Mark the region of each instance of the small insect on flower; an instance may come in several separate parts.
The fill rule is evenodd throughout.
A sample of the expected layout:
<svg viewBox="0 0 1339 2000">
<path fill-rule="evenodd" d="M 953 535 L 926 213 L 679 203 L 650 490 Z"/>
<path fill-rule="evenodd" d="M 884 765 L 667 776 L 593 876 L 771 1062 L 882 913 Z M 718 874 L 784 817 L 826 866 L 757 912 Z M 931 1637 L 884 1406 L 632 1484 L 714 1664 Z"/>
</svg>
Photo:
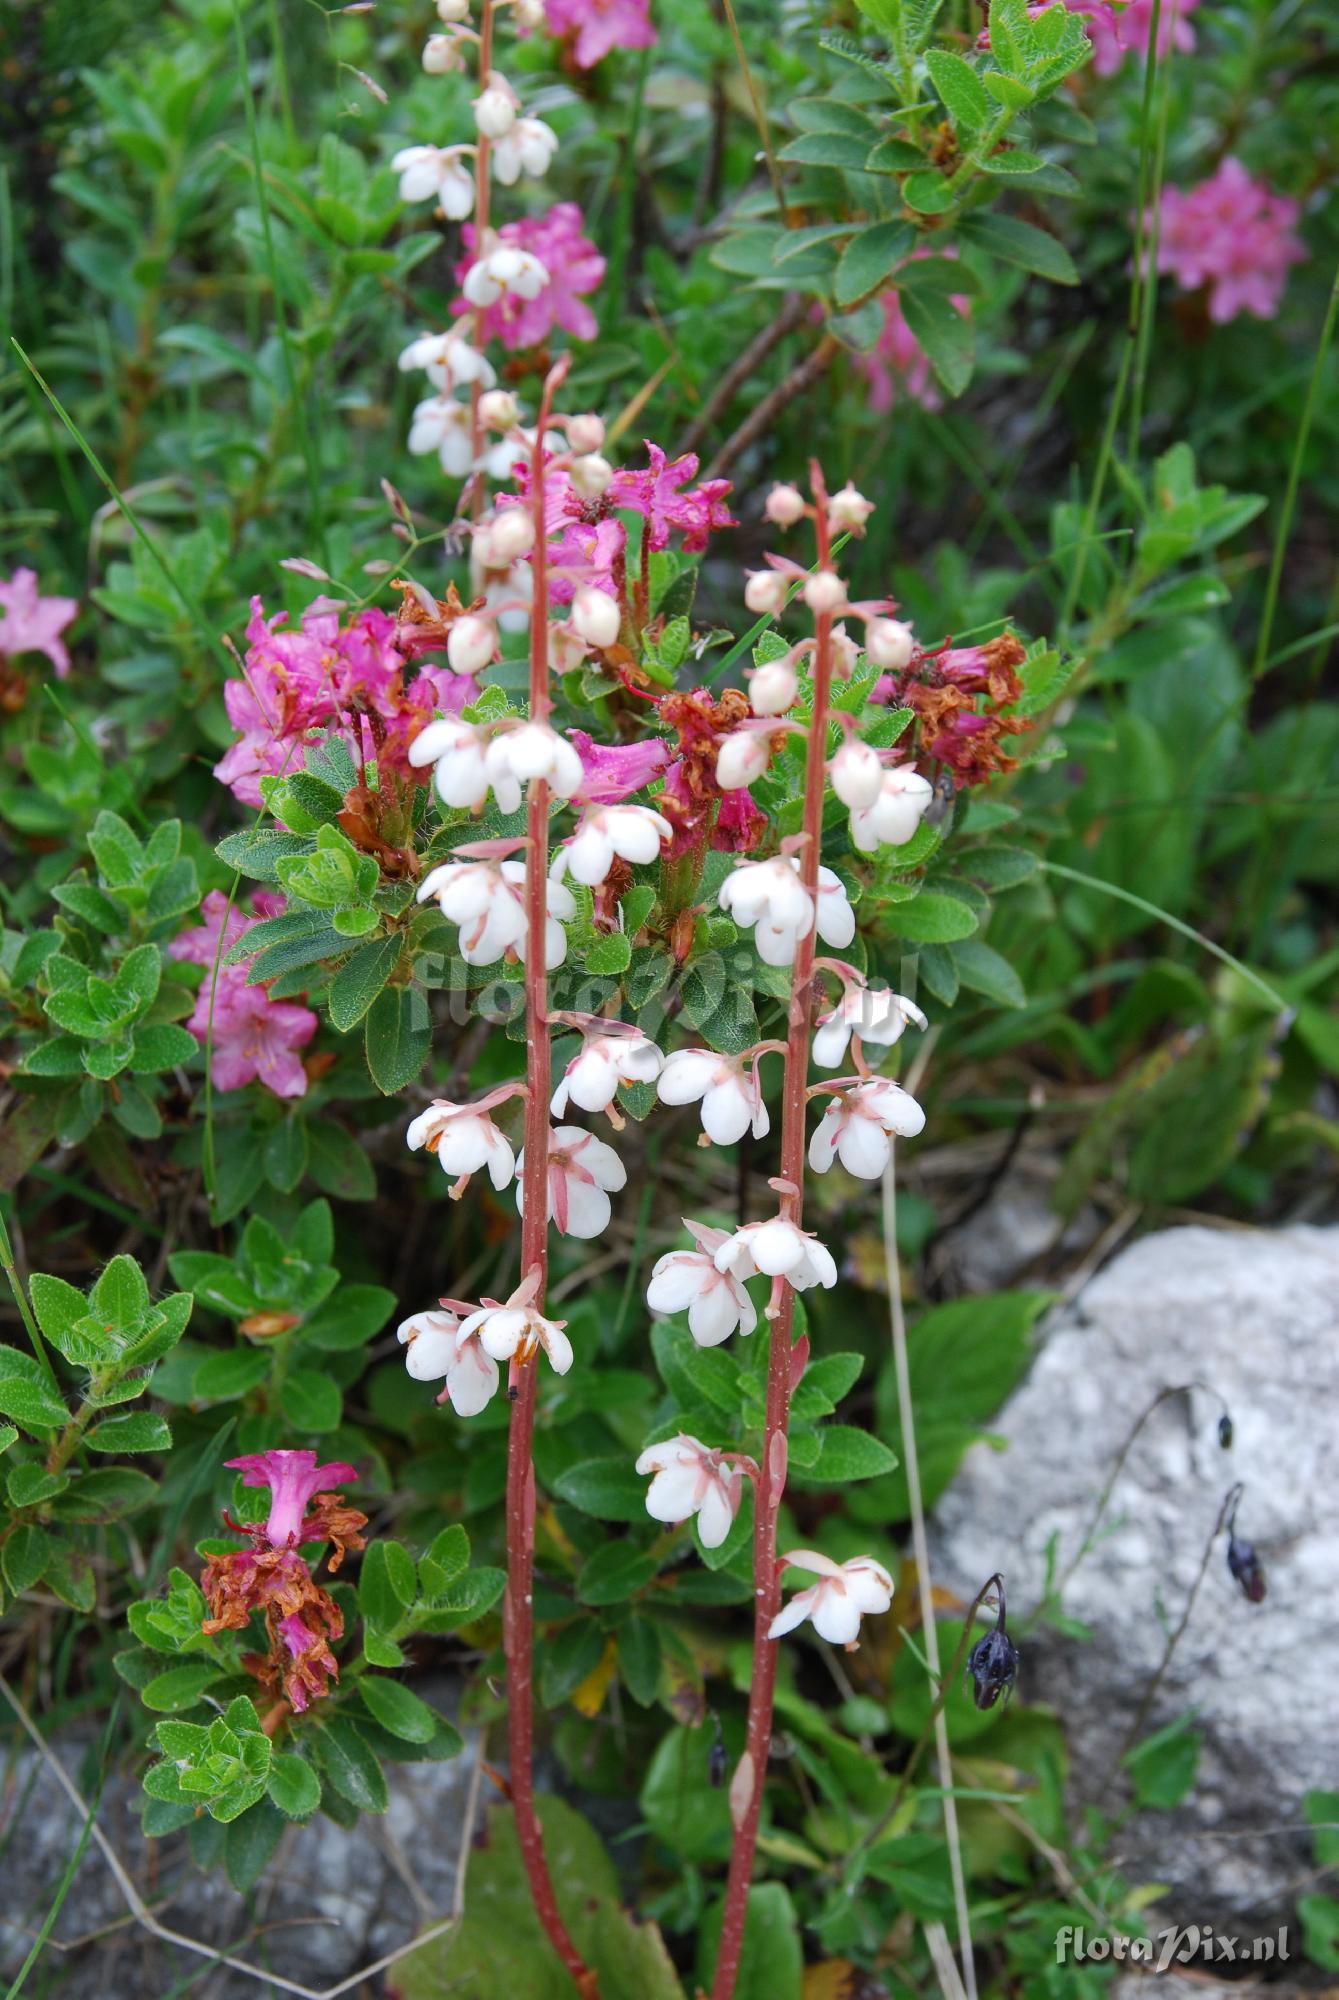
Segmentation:
<svg viewBox="0 0 1339 2000">
<path fill-rule="evenodd" d="M 1006 1608 L 1003 1578 L 997 1573 L 988 1581 L 996 1586 L 998 1609 L 996 1626 L 977 1641 L 968 1656 L 965 1670 L 973 1685 L 973 1699 L 978 1710 L 987 1710 L 993 1707 L 1003 1693 L 1007 1699 L 1016 1682 L 1019 1663 L 1018 1649 L 1005 1629 Z"/>
</svg>

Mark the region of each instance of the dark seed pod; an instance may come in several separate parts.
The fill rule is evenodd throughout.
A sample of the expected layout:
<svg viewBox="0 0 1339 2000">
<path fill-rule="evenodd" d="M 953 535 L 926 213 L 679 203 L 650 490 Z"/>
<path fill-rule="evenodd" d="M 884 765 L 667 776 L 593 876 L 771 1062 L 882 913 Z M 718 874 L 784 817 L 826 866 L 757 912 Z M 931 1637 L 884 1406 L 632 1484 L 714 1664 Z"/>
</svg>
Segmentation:
<svg viewBox="0 0 1339 2000">
<path fill-rule="evenodd" d="M 709 1784 L 714 1788 L 718 1789 L 725 1783 L 727 1759 L 719 1718 L 714 1716 L 715 1726 L 715 1736 L 709 1752 L 708 1765 Z"/>
<path fill-rule="evenodd" d="M 1234 1427 L 1231 1415 L 1225 1411 L 1220 1417 L 1218 1425 L 1218 1439 L 1220 1447 L 1224 1450 L 1229 1450 L 1232 1446 L 1234 1435 Z"/>
<path fill-rule="evenodd" d="M 983 1636 L 972 1649 L 967 1661 L 967 1672 L 972 1681 L 974 1701 L 978 1710 L 988 1710 L 994 1706 L 1002 1694 L 1007 1694 L 1016 1683 L 1019 1661 L 1018 1649 L 1003 1627 L 999 1627 Z"/>
<path fill-rule="evenodd" d="M 1267 1593 L 1266 1578 L 1256 1550 L 1250 1542 L 1230 1532 L 1226 1559 L 1230 1573 L 1239 1586 L 1247 1600 L 1257 1604 L 1263 1602 Z"/>
</svg>

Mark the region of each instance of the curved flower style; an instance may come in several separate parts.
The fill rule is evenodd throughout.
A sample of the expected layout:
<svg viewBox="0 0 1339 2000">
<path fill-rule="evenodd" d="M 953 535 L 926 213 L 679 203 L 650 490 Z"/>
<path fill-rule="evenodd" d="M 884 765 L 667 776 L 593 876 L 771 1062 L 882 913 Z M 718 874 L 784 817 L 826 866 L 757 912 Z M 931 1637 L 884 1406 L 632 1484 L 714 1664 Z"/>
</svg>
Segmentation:
<svg viewBox="0 0 1339 2000">
<path fill-rule="evenodd" d="M 696 1344 L 705 1347 L 719 1345 L 737 1330 L 748 1336 L 756 1329 L 757 1313 L 741 1279 L 754 1274 L 752 1270 L 722 1271 L 715 1262 L 716 1251 L 730 1240 L 727 1232 L 688 1220 L 684 1224 L 699 1246 L 697 1250 L 670 1252 L 657 1259 L 645 1299 L 652 1310 L 666 1315 L 687 1310 L 689 1329 Z"/>
<path fill-rule="evenodd" d="M 647 806 L 622 804 L 589 807 L 582 817 L 575 834 L 561 848 L 552 868 L 556 877 L 566 873 L 582 885 L 597 888 L 608 878 L 616 858 L 635 864 L 648 864 L 659 859 L 662 841 L 673 839 L 673 827 L 660 813 Z"/>
<path fill-rule="evenodd" d="M 439 1163 L 447 1174 L 457 1178 L 451 1192 L 458 1196 L 474 1173 L 486 1168 L 494 1188 L 500 1191 L 510 1184 L 517 1168 L 512 1146 L 482 1104 L 455 1104 L 447 1100 L 437 1100 L 411 1121 L 405 1138 L 411 1152 L 423 1148 L 438 1156 Z"/>
<path fill-rule="evenodd" d="M 820 938 L 838 949 L 850 944 L 855 932 L 855 919 L 841 879 L 828 867 L 819 868 L 817 908 L 799 878 L 798 858 L 779 855 L 763 861 L 740 863 L 720 887 L 718 902 L 743 928 L 752 928 L 758 953 L 765 963 L 782 967 L 793 963 L 798 940 L 816 926 Z"/>
<path fill-rule="evenodd" d="M 880 1178 L 891 1159 L 890 1137 L 916 1137 L 925 1127 L 925 1113 L 913 1097 L 892 1080 L 877 1078 L 856 1085 L 833 1098 L 811 1138 L 807 1157 L 814 1172 L 826 1172 L 837 1159 L 852 1176 L 871 1180 Z"/>
<path fill-rule="evenodd" d="M 850 835 L 853 846 L 862 853 L 872 853 L 881 845 L 901 847 L 913 837 L 933 797 L 933 786 L 910 766 L 896 766 L 884 772 L 878 796 L 870 807 L 853 809 L 850 819 Z"/>
<path fill-rule="evenodd" d="M 556 36 L 572 38 L 572 57 L 579 68 L 590 69 L 616 48 L 637 49 L 653 45 L 658 38 L 650 20 L 650 0 L 543 0 L 548 29 Z"/>
<path fill-rule="evenodd" d="M 232 1091 L 258 1079 L 280 1099 L 304 1096 L 309 1080 L 298 1052 L 314 1037 L 320 1017 L 299 1003 L 273 1000 L 265 985 L 249 985 L 246 965 L 221 963 L 220 939 L 224 956 L 259 920 L 229 906 L 222 890 L 208 893 L 201 908 L 205 922 L 180 933 L 167 947 L 170 957 L 206 967 L 206 976 L 185 1026 L 201 1045 L 211 1048 L 212 1084 L 221 1091 Z M 270 905 L 262 914 L 277 914 L 282 898 L 256 898 Z"/>
<path fill-rule="evenodd" d="M 612 1148 L 581 1128 L 563 1125 L 549 1130 L 548 1216 L 560 1233 L 585 1240 L 598 1236 L 607 1228 L 612 1213 L 609 1192 L 621 1190 L 626 1183 L 626 1170 Z M 517 1158 L 516 1196 L 518 1211 L 524 1215 L 524 1148 Z"/>
<path fill-rule="evenodd" d="M 647 1513 L 655 1520 L 677 1526 L 696 1515 L 701 1542 L 706 1549 L 720 1547 L 728 1537 L 742 1499 L 745 1476 L 722 1451 L 710 1449 L 693 1436 L 683 1433 L 642 1451 L 634 1466 L 638 1475 L 654 1474 L 646 1496 Z"/>
<path fill-rule="evenodd" d="M 454 1311 L 445 1308 L 425 1310 L 406 1319 L 397 1329 L 397 1340 L 406 1347 L 405 1361 L 408 1374 L 417 1381 L 444 1379 L 444 1395 L 459 1417 L 477 1415 L 491 1399 L 499 1387 L 499 1374 L 495 1359 L 482 1347 L 477 1328 L 466 1334 L 464 1323 Z"/>
<path fill-rule="evenodd" d="M 78 600 L 39 596 L 37 575 L 32 569 L 20 566 L 8 580 L 0 580 L 0 658 L 11 660 L 25 654 L 40 652 L 48 658 L 58 678 L 63 679 L 70 673 L 70 655 L 60 635 L 78 613 Z"/>
<path fill-rule="evenodd" d="M 445 917 L 459 926 L 458 947 L 465 962 L 479 967 L 495 963 L 512 949 L 523 963 L 526 943 L 524 891 L 526 864 L 509 860 L 497 862 L 468 860 L 444 863 L 430 871 L 417 888 L 417 901 L 435 898 Z M 550 971 L 563 963 L 566 953 L 566 937 L 561 920 L 576 916 L 576 902 L 564 884 L 548 879 L 545 965 Z"/>
<path fill-rule="evenodd" d="M 829 1289 L 837 1283 L 838 1271 L 832 1255 L 812 1232 L 808 1232 L 780 1213 L 761 1222 L 743 1225 L 721 1243 L 713 1255 L 717 1270 L 728 1271 L 742 1279 L 757 1272 L 772 1277 L 784 1277 L 794 1290 L 803 1291 L 817 1284 Z"/>
<path fill-rule="evenodd" d="M 556 325 L 580 340 L 594 339 L 599 325 L 585 297 L 597 289 L 605 277 L 606 261 L 585 234 L 582 212 L 575 203 L 561 201 L 541 216 L 521 218 L 503 225 L 496 233 L 498 248 L 480 261 L 475 255 L 478 238 L 471 224 L 461 234 L 470 254 L 458 264 L 454 273 L 463 293 L 452 305 L 456 313 L 481 306 L 483 338 L 499 340 L 509 351 L 542 345 Z"/>
<path fill-rule="evenodd" d="M 570 1103 L 591 1114 L 610 1111 L 619 1088 L 655 1082 L 666 1060 L 658 1046 L 638 1030 L 616 1022 L 596 1022 L 586 1029 L 581 1050 L 567 1065 L 563 1076 L 553 1094 L 550 1109 L 555 1118 L 564 1114 Z"/>
<path fill-rule="evenodd" d="M 1295 199 L 1274 195 L 1263 181 L 1254 180 L 1239 160 L 1228 156 L 1213 175 L 1188 191 L 1166 188 L 1162 192 L 1158 271 L 1172 274 L 1184 291 L 1208 286 L 1209 318 L 1220 325 L 1244 312 L 1265 320 L 1276 315 L 1291 264 L 1306 260 L 1307 252 L 1295 230 L 1301 207 Z"/>
<path fill-rule="evenodd" d="M 735 1144 L 750 1130 L 754 1139 L 765 1137 L 771 1126 L 760 1086 L 756 1062 L 747 1067 L 744 1061 L 704 1049 L 687 1049 L 674 1052 L 665 1062 L 656 1087 L 661 1101 L 674 1106 L 700 1101 L 702 1128 L 708 1139 L 720 1145 Z"/>
<path fill-rule="evenodd" d="M 812 1044 L 812 1057 L 816 1066 L 830 1071 L 842 1067 L 853 1034 L 859 1042 L 891 1047 L 900 1039 L 909 1022 L 924 1030 L 929 1026 L 925 1014 L 913 1002 L 888 988 L 847 985 L 837 1007 L 819 1018 Z"/>
<path fill-rule="evenodd" d="M 290 1548 L 324 1533 L 320 1509 L 304 1531 L 308 1508 L 314 1498 L 333 1499 L 333 1487 L 355 1480 L 356 1468 L 345 1462 L 318 1463 L 313 1450 L 274 1449 L 261 1453 L 242 1456 L 225 1462 L 227 1468 L 241 1472 L 246 1488 L 269 1487 L 272 1496 L 269 1514 L 264 1527 L 264 1537 L 272 1548 Z"/>
<path fill-rule="evenodd" d="M 839 1565 L 817 1551 L 794 1550 L 781 1557 L 782 1563 L 817 1575 L 820 1581 L 796 1593 L 770 1623 L 768 1636 L 775 1640 L 795 1629 L 808 1617 L 821 1638 L 852 1651 L 856 1645 L 862 1616 L 885 1613 L 891 1605 L 894 1585 L 886 1569 L 871 1557 L 855 1558 Z"/>
</svg>

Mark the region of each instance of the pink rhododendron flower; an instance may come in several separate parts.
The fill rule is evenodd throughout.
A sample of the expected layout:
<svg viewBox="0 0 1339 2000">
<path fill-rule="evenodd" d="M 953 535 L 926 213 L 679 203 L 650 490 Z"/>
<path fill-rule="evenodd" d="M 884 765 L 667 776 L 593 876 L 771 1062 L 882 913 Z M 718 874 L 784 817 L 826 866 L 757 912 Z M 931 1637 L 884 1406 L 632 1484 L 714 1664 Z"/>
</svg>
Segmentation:
<svg viewBox="0 0 1339 2000">
<path fill-rule="evenodd" d="M 1290 266 L 1308 255 L 1295 230 L 1301 207 L 1297 200 L 1273 194 L 1263 182 L 1254 179 L 1237 159 L 1228 156 L 1213 175 L 1190 190 L 1163 189 L 1158 254 L 1158 271 L 1172 274 L 1184 291 L 1207 286 L 1209 317 L 1219 325 L 1244 312 L 1265 320 L 1276 314 Z"/>
<path fill-rule="evenodd" d="M 653 737 L 623 745 L 604 745 L 596 743 L 587 732 L 574 728 L 568 733 L 581 758 L 586 773 L 576 799 L 594 806 L 617 805 L 642 788 L 662 771 L 669 760 L 669 747 L 663 740 Z"/>
<path fill-rule="evenodd" d="M 258 919 L 228 906 L 222 891 L 211 891 L 203 903 L 204 923 L 180 934 L 167 946 L 171 957 L 205 966 L 207 974 L 186 1027 L 203 1046 L 210 1043 L 212 1014 L 212 1072 L 214 1085 L 221 1091 L 235 1090 L 258 1078 L 281 1099 L 304 1096 L 308 1079 L 297 1051 L 309 1043 L 319 1024 L 317 1014 L 298 1003 L 272 1000 L 263 985 L 248 985 L 246 965 L 218 963 L 217 984 L 213 975 L 222 937 L 222 958 Z M 282 899 L 256 897 L 261 916 L 275 915 Z"/>
<path fill-rule="evenodd" d="M 500 243 L 525 252 L 538 260 L 548 275 L 548 282 L 530 299 L 508 288 L 483 309 L 483 339 L 497 339 L 510 350 L 536 347 L 544 342 L 556 324 L 578 339 L 593 340 L 598 330 L 597 320 L 583 298 L 602 283 L 606 267 L 605 259 L 583 232 L 583 214 L 577 204 L 566 202 L 556 204 L 542 215 L 505 223 L 497 233 Z M 477 231 L 468 223 L 461 233 L 468 253 L 455 267 L 456 282 L 462 284 L 477 260 Z M 453 303 L 454 312 L 468 312 L 473 308 L 463 296 Z"/>
<path fill-rule="evenodd" d="M 0 658 L 13 659 L 23 654 L 38 652 L 45 654 L 59 678 L 65 678 L 70 670 L 69 654 L 60 635 L 78 613 L 78 600 L 39 596 L 37 574 L 29 568 L 19 567 L 8 581 L 0 580 Z"/>
<path fill-rule="evenodd" d="M 544 0 L 546 20 L 551 33 L 560 37 L 572 37 L 572 53 L 577 66 L 588 70 L 616 48 L 637 49 L 653 45 L 658 38 L 650 20 L 649 0 Z"/>
<path fill-rule="evenodd" d="M 397 622 L 379 609 L 365 609 L 343 623 L 341 605 L 319 597 L 304 611 L 298 628 L 289 630 L 285 612 L 267 620 L 259 597 L 252 600 L 243 677 L 224 683 L 227 716 L 240 737 L 215 767 L 215 775 L 244 805 L 261 805 L 260 777 L 302 768 L 302 747 L 311 731 L 335 729 L 360 763 L 374 755 L 391 768 L 408 773 L 408 747 L 437 707 L 454 713 L 478 695 L 477 682 L 441 667 L 423 666 L 410 684 L 404 684 L 405 656 L 396 644 Z M 378 746 L 366 717 L 379 717 L 382 740 Z"/>
<path fill-rule="evenodd" d="M 318 1463 L 314 1451 L 298 1449 L 274 1449 L 225 1461 L 226 1467 L 243 1473 L 243 1485 L 250 1488 L 269 1487 L 271 1503 L 264 1534 L 271 1547 L 284 1548 L 315 1538 L 319 1523 L 314 1518 L 311 1534 L 303 1533 L 308 1507 L 318 1493 L 331 1493 L 334 1487 L 354 1481 L 356 1469 L 347 1462 Z"/>
<path fill-rule="evenodd" d="M 650 466 L 641 472 L 625 467 L 616 471 L 605 496 L 613 506 L 632 509 L 644 516 L 649 549 L 662 551 L 668 544 L 672 529 L 684 533 L 684 548 L 694 553 L 705 549 L 711 530 L 737 525 L 724 502 L 731 482 L 721 479 L 705 481 L 699 486 L 682 490 L 697 475 L 700 460 L 691 452 L 671 462 L 657 444 L 645 439 Z"/>
<path fill-rule="evenodd" d="M 1148 53 L 1153 23 L 1154 0 L 1132 0 L 1119 10 L 1104 5 L 1076 4 L 1076 0 L 1067 0 L 1070 10 L 1088 15 L 1088 33 L 1093 46 L 1093 70 L 1103 78 L 1117 73 L 1129 52 L 1138 51 L 1141 57 Z M 1187 54 L 1196 47 L 1196 36 L 1185 17 L 1197 6 L 1199 0 L 1163 0 L 1160 12 L 1157 48 L 1159 60 L 1164 60 L 1172 48 Z"/>
</svg>

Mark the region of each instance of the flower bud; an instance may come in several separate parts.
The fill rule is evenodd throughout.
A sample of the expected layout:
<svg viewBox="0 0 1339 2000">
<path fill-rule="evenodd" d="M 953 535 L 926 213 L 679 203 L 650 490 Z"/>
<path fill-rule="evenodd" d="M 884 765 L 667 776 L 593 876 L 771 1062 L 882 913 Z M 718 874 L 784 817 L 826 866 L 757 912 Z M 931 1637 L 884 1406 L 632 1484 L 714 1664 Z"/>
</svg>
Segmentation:
<svg viewBox="0 0 1339 2000">
<path fill-rule="evenodd" d="M 590 452 L 573 459 L 569 469 L 571 484 L 582 499 L 597 500 L 604 494 L 613 477 L 613 468 L 609 461 L 597 452 Z"/>
<path fill-rule="evenodd" d="M 766 663 L 754 670 L 749 680 L 749 700 L 754 713 L 760 715 L 780 715 L 793 705 L 798 695 L 798 678 L 795 670 L 788 660 L 777 660 Z"/>
<path fill-rule="evenodd" d="M 844 608 L 847 602 L 845 584 L 835 571 L 825 569 L 816 572 L 808 578 L 803 587 L 803 595 L 806 603 L 816 615 L 832 614 Z"/>
<path fill-rule="evenodd" d="M 496 141 L 505 138 L 516 122 L 517 108 L 511 92 L 503 86 L 492 84 L 484 90 L 474 102 L 474 114 L 477 131 L 483 136 Z"/>
<path fill-rule="evenodd" d="M 475 534 L 475 546 L 485 567 L 492 569 L 509 569 L 513 562 L 527 554 L 534 547 L 535 533 L 532 520 L 526 507 L 514 506 L 500 511 Z"/>
<path fill-rule="evenodd" d="M 571 449 L 578 454 L 597 453 L 605 440 L 605 425 L 603 419 L 596 413 L 582 413 L 569 418 L 567 424 L 567 438 Z"/>
<path fill-rule="evenodd" d="M 855 738 L 848 738 L 836 752 L 828 767 L 833 790 L 842 803 L 853 809 L 867 808 L 873 805 L 881 790 L 883 770 L 878 754 L 871 746 Z"/>
<path fill-rule="evenodd" d="M 436 10 L 440 19 L 447 24 L 455 24 L 468 21 L 470 13 L 469 0 L 436 0 Z"/>
<path fill-rule="evenodd" d="M 481 396 L 479 402 L 479 417 L 485 428 L 504 432 L 516 426 L 519 420 L 520 412 L 516 397 L 509 390 L 490 390 Z"/>
<path fill-rule="evenodd" d="M 465 676 L 476 673 L 492 662 L 496 652 L 496 638 L 492 624 L 479 616 L 467 614 L 452 622 L 447 639 L 447 657 L 452 670 Z"/>
<path fill-rule="evenodd" d="M 806 503 L 796 487 L 789 484 L 776 484 L 770 491 L 764 509 L 767 519 L 777 526 L 785 527 L 794 525 L 804 517 L 807 510 Z"/>
<path fill-rule="evenodd" d="M 450 73 L 461 66 L 458 40 L 455 35 L 435 33 L 428 37 L 422 56 L 422 67 L 427 74 L 442 75 Z"/>
<path fill-rule="evenodd" d="M 601 650 L 610 647 L 617 641 L 621 623 L 620 606 L 608 594 L 590 585 L 582 585 L 576 591 L 572 600 L 571 623 L 579 635 Z"/>
<path fill-rule="evenodd" d="M 786 578 L 773 570 L 748 572 L 744 595 L 746 607 L 755 614 L 773 616 L 779 613 L 785 606 L 787 594 Z"/>
<path fill-rule="evenodd" d="M 765 773 L 770 758 L 765 738 L 758 731 L 740 730 L 726 736 L 721 743 L 717 757 L 716 780 L 722 790 L 731 791 L 749 786 Z"/>
<path fill-rule="evenodd" d="M 849 480 L 843 488 L 829 499 L 828 510 L 829 523 L 834 531 L 862 534 L 875 504 L 863 496 Z"/>
<path fill-rule="evenodd" d="M 543 0 L 515 0 L 514 9 L 514 18 L 518 29 L 528 32 L 542 29 L 547 22 Z"/>
<path fill-rule="evenodd" d="M 867 623 L 865 638 L 865 650 L 870 663 L 882 670 L 900 671 L 908 665 L 914 652 L 915 642 L 910 627 L 904 623 L 890 618 L 874 618 Z"/>
</svg>

